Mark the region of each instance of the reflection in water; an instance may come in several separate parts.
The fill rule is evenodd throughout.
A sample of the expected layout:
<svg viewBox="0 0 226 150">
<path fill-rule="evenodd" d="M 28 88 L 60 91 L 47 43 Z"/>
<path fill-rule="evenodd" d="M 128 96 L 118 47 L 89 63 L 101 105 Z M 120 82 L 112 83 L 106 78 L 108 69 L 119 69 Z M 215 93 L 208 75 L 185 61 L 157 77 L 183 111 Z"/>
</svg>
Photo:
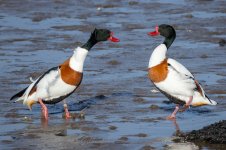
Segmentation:
<svg viewBox="0 0 226 150">
<path fill-rule="evenodd" d="M 179 124 L 178 124 L 176 119 L 175 119 L 173 120 L 172 121 L 172 122 L 175 127 L 175 132 L 176 133 L 172 134 L 176 136 L 175 139 L 172 139 L 173 143 L 171 143 L 166 146 L 168 150 L 172 150 L 170 149 L 175 150 L 175 149 L 182 150 L 180 149 L 186 150 L 184 149 L 189 150 L 198 150 L 199 148 L 196 144 L 191 142 L 187 142 L 183 140 L 182 141 L 181 135 L 185 134 L 180 130 Z"/>
<path fill-rule="evenodd" d="M 40 121 L 41 119 L 41 124 L 42 128 L 47 129 L 48 127 L 48 120 L 43 117 L 41 117 Z"/>
<path fill-rule="evenodd" d="M 174 120 L 172 120 L 173 123 L 175 127 L 176 131 L 175 135 L 177 136 L 181 134 L 180 128 L 175 118 Z"/>
</svg>

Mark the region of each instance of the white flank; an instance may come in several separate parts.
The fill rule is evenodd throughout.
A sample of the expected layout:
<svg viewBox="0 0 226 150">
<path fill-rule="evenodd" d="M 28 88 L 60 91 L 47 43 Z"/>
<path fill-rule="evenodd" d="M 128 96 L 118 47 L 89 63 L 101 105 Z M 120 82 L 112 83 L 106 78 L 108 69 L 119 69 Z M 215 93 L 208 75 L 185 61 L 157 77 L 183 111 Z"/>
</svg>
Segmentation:
<svg viewBox="0 0 226 150">
<path fill-rule="evenodd" d="M 170 65 L 168 68 L 168 73 L 167 78 L 163 81 L 155 84 L 158 88 L 171 95 L 185 102 L 186 104 L 189 100 L 189 97 L 193 96 L 193 99 L 191 105 L 199 103 L 202 103 L 211 105 L 215 105 L 218 103 L 214 102 L 216 101 L 210 100 L 206 97 L 205 98 L 205 93 L 203 89 L 200 84 L 200 87 L 202 91 L 202 95 L 197 91 L 195 91 L 196 85 L 194 80 L 194 76 L 192 75 L 188 69 L 178 62 L 176 60 L 168 58 L 170 59 L 167 60 Z"/>
<path fill-rule="evenodd" d="M 171 95 L 179 95 L 189 97 L 189 96 L 193 96 L 195 87 L 196 87 L 194 80 L 186 76 L 184 76 L 170 68 L 167 70 L 169 70 L 168 74 L 165 80 L 161 82 L 157 83 L 155 83 L 156 86 L 167 93 Z"/>
<path fill-rule="evenodd" d="M 88 53 L 88 50 L 85 49 L 80 47 L 77 47 L 74 51 L 74 53 L 70 60 L 70 64 L 69 64 L 72 69 L 79 72 L 83 72 L 83 65 L 86 57 Z"/>
<path fill-rule="evenodd" d="M 60 74 L 60 70 L 58 69 L 59 70 L 54 70 L 45 75 L 40 81 L 37 85 L 37 91 L 34 95 L 34 99 L 42 98 L 46 100 L 63 96 L 71 92 L 75 89 L 75 86 L 74 86 L 67 84 L 61 79 Z"/>
</svg>

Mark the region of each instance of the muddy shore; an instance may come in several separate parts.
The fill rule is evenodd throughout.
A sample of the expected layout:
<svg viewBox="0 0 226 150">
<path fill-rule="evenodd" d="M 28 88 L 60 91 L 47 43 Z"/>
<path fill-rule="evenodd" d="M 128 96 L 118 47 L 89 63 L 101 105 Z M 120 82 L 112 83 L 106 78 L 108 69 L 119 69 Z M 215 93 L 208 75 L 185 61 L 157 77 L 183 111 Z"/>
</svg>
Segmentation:
<svg viewBox="0 0 226 150">
<path fill-rule="evenodd" d="M 0 71 L 0 107 L 0 145 L 2 150 L 15 149 L 117 149 L 186 149 L 225 149 L 225 144 L 209 144 L 202 141 L 197 142 L 178 140 L 180 134 L 197 130 L 194 135 L 201 133 L 203 127 L 225 119 L 226 109 L 226 69 L 226 48 L 225 44 L 226 36 L 226 13 L 225 8 L 226 2 L 222 0 L 180 0 L 170 1 L 158 0 L 148 1 L 144 0 L 116 1 L 105 0 L 101 1 L 55 0 L 48 1 L 44 0 L 31 0 L 22 2 L 18 0 L 0 0 L 0 58 L 1 62 Z M 63 102 L 55 105 L 48 105 L 50 119 L 47 123 L 41 119 L 39 105 L 35 105 L 31 111 L 20 103 L 14 103 L 8 100 L 16 92 L 24 88 L 30 83 L 29 77 L 36 78 L 48 69 L 60 64 L 71 55 L 74 48 L 82 45 L 95 27 L 100 28 L 109 28 L 121 39 L 120 43 L 98 43 L 89 53 L 84 66 L 84 78 L 78 90 L 67 99 L 70 111 L 76 116 L 82 112 L 86 117 L 77 118 L 67 121 L 62 118 L 63 110 Z M 203 86 L 208 96 L 218 102 L 218 106 L 193 107 L 183 113 L 179 113 L 176 122 L 169 121 L 165 119 L 173 110 L 175 105 L 168 102 L 167 98 L 156 90 L 147 77 L 147 67 L 150 56 L 154 48 L 162 42 L 162 37 L 152 38 L 146 35 L 157 25 L 165 23 L 175 26 L 177 37 L 167 54 L 182 63 L 190 70 Z"/>
</svg>

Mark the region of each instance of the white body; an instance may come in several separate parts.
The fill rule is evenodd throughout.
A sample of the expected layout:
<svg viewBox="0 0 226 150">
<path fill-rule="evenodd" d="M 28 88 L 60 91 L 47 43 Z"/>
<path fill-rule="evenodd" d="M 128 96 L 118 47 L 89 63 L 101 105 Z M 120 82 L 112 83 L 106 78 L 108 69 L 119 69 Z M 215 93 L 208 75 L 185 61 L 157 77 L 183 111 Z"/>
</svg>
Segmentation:
<svg viewBox="0 0 226 150">
<path fill-rule="evenodd" d="M 202 95 L 196 90 L 194 89 L 197 87 L 195 81 L 194 76 L 189 72 L 187 68 L 186 68 L 181 64 L 175 60 L 170 58 L 167 59 L 168 67 L 168 73 L 166 79 L 160 82 L 156 83 L 154 83 L 159 89 L 174 97 L 179 99 L 185 102 L 186 103 L 188 102 L 190 97 L 192 96 L 193 98 L 191 105 L 196 105 L 199 103 L 205 104 L 216 105 L 216 102 L 207 98 L 200 84 L 199 85 L 202 91 Z M 149 64 L 149 68 L 153 67 L 159 64 L 164 60 L 166 59 L 166 56 L 167 48 L 165 44 L 161 44 L 157 47 L 156 47 L 152 54 L 150 58 Z"/>
<path fill-rule="evenodd" d="M 44 74 L 44 76 L 39 80 L 40 77 L 32 83 L 29 86 L 24 93 L 22 97 L 15 101 L 19 101 L 23 100 L 23 103 L 26 104 L 30 101 L 33 100 L 37 102 L 38 100 L 38 98 L 44 99 L 46 101 L 63 96 L 68 94 L 75 90 L 76 86 L 70 85 L 64 82 L 61 77 L 60 69 L 59 68 L 55 69 L 54 69 Z M 85 49 L 78 47 L 78 48 L 74 50 L 74 54 L 73 55 L 70 59 L 69 63 L 70 67 L 74 70 L 82 73 L 83 71 L 83 65 L 86 57 L 88 53 L 89 52 Z M 32 95 L 28 96 L 31 90 L 36 83 L 36 85 L 37 90 Z"/>
</svg>

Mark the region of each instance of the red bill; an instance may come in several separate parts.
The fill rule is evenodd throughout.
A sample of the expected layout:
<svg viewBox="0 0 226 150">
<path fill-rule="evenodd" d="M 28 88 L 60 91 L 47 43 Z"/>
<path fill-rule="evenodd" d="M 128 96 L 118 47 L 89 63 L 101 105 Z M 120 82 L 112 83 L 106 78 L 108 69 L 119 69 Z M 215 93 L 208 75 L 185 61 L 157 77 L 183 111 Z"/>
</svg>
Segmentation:
<svg viewBox="0 0 226 150">
<path fill-rule="evenodd" d="M 111 32 L 110 37 L 107 39 L 113 42 L 119 42 L 120 40 L 112 35 L 115 33 Z"/>
<path fill-rule="evenodd" d="M 160 34 L 160 32 L 158 32 L 159 27 L 157 25 L 155 28 L 155 31 L 151 32 L 148 33 L 148 35 L 152 36 L 156 36 Z"/>
</svg>

